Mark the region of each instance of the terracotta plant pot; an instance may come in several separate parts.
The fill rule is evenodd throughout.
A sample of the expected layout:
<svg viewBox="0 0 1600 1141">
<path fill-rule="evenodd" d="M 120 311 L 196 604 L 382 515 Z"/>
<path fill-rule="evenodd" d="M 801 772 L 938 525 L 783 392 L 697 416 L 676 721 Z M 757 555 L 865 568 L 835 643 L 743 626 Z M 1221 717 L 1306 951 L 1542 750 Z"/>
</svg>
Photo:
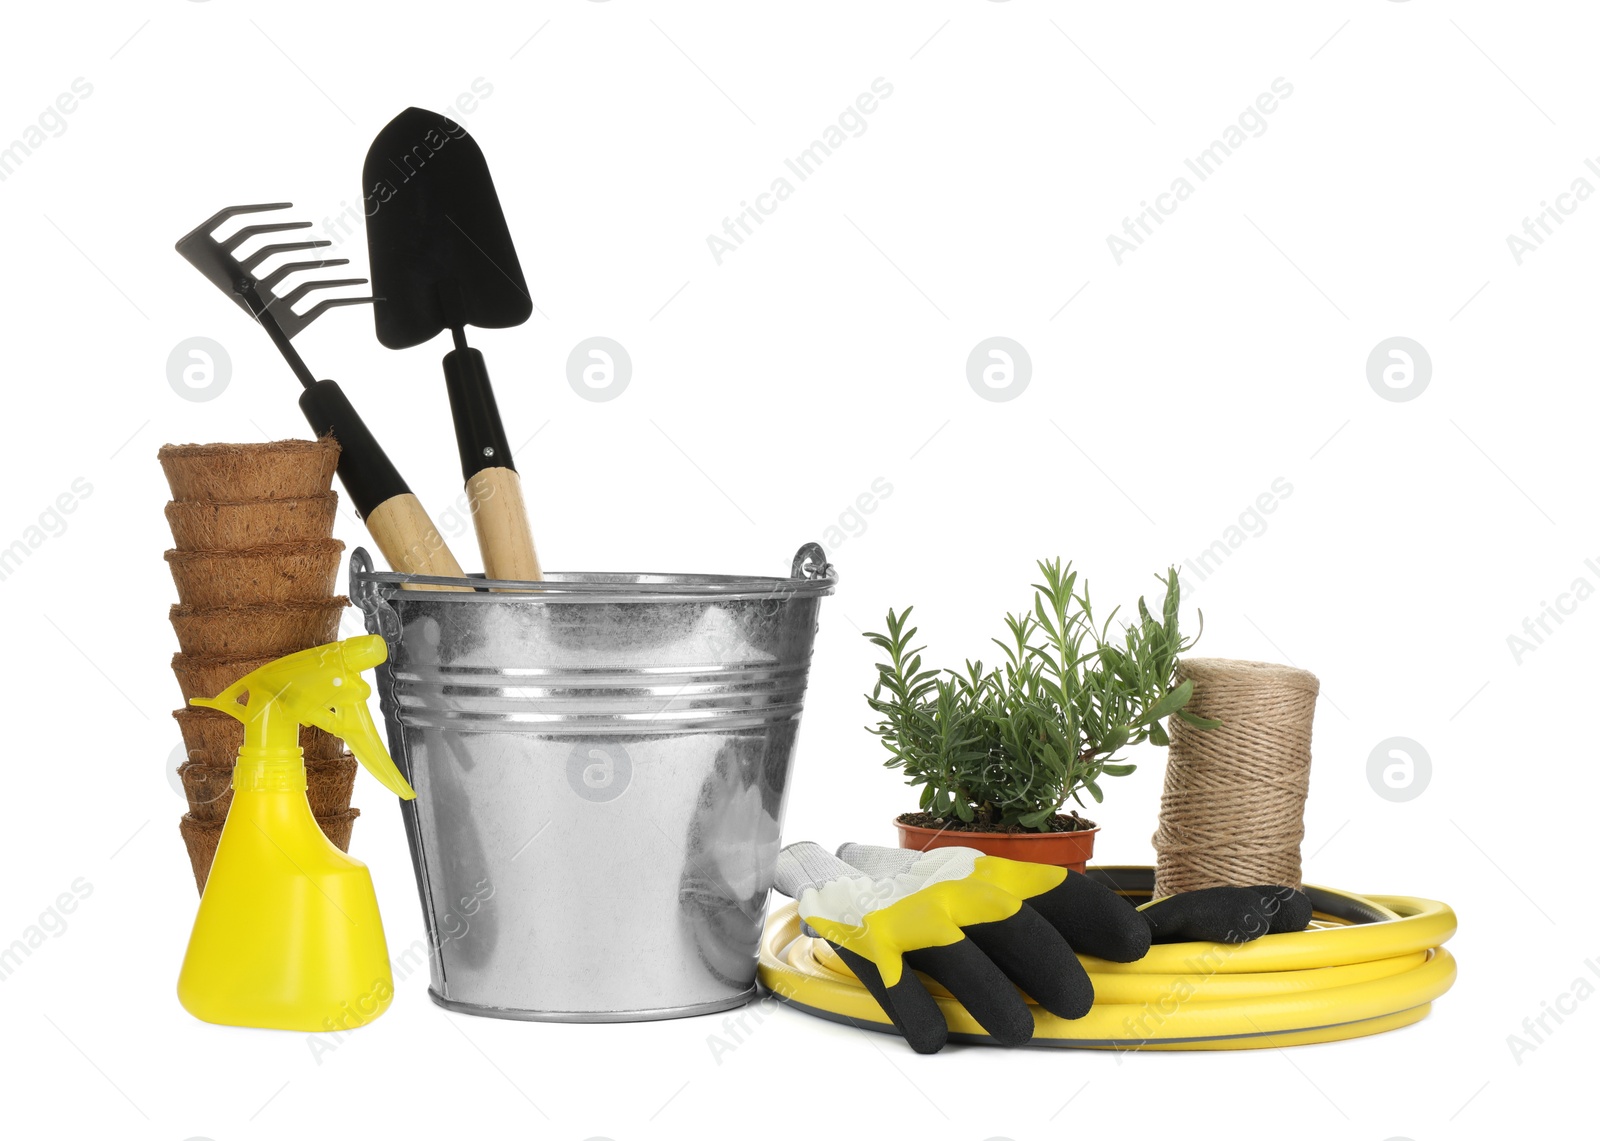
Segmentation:
<svg viewBox="0 0 1600 1141">
<path fill-rule="evenodd" d="M 324 540 L 331 537 L 337 506 L 337 495 L 330 492 L 316 497 L 252 500 L 235 502 L 171 501 L 164 510 L 177 549 L 181 551 L 204 550 L 239 550 L 269 545 Z"/>
<path fill-rule="evenodd" d="M 203 608 L 174 605 L 168 615 L 184 654 L 202 658 L 271 660 L 296 651 L 338 640 L 340 619 L 350 600 L 342 596 L 308 602 Z"/>
<path fill-rule="evenodd" d="M 236 502 L 246 500 L 304 498 L 328 494 L 339 455 L 338 443 L 329 436 L 318 440 L 290 440 L 253 444 L 164 445 L 157 454 L 169 483 L 174 501 Z"/>
<path fill-rule="evenodd" d="M 1082 873 L 1092 855 L 1098 827 L 1066 832 L 1025 832 L 1010 833 L 976 832 L 928 828 L 895 820 L 901 848 L 922 851 L 945 847 L 971 847 L 990 855 L 1018 861 L 1053 865 Z"/>
<path fill-rule="evenodd" d="M 169 551 L 165 554 L 182 606 L 211 607 L 325 600 L 333 596 L 344 543 L 331 539 L 234 551 Z"/>
</svg>

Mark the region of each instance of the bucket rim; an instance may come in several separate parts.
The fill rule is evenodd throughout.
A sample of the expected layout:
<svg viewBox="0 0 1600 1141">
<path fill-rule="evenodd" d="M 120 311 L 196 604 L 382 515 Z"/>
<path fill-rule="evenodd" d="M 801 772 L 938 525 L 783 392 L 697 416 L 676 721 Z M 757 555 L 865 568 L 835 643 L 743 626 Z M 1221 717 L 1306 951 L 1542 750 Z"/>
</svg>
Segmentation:
<svg viewBox="0 0 1600 1141">
<path fill-rule="evenodd" d="M 369 590 L 381 590 L 386 597 L 471 604 L 498 603 L 512 599 L 556 603 L 565 602 L 678 601 L 698 599 L 786 601 L 797 598 L 819 598 L 833 594 L 839 576 L 818 543 L 804 545 L 795 556 L 793 577 L 645 572 L 546 572 L 543 581 L 496 580 L 475 572 L 463 578 L 375 570 L 370 554 L 360 546 L 351 554 L 349 567 L 350 597 L 359 598 Z M 464 584 L 474 588 L 468 592 L 460 589 Z"/>
</svg>

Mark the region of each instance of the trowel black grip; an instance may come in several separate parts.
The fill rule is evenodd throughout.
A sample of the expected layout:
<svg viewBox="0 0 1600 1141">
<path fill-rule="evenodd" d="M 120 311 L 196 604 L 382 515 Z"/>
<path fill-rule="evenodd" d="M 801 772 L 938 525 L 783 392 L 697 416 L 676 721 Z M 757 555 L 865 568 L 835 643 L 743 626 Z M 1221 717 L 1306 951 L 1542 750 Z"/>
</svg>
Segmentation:
<svg viewBox="0 0 1600 1141">
<path fill-rule="evenodd" d="M 506 438 L 482 354 L 476 348 L 454 349 L 442 359 L 465 481 L 486 468 L 504 468 L 515 471 L 511 450 Z"/>
<path fill-rule="evenodd" d="M 364 520 L 379 506 L 395 496 L 408 493 L 408 486 L 336 382 L 322 379 L 305 389 L 299 399 L 300 406 L 314 432 L 319 436 L 331 433 L 342 445 L 337 470 L 348 497 L 359 514 Z"/>
</svg>

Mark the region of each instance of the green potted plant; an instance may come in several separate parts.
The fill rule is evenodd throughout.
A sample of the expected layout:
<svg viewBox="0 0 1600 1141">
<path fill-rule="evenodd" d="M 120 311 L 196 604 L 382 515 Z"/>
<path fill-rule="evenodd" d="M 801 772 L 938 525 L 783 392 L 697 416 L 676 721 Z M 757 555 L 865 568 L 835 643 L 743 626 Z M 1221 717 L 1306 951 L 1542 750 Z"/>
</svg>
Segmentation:
<svg viewBox="0 0 1600 1141">
<path fill-rule="evenodd" d="M 962 670 L 925 668 L 910 609 L 888 611 L 886 632 L 864 635 L 886 655 L 868 703 L 881 719 L 871 729 L 890 754 L 884 766 L 902 771 L 908 785 L 921 788 L 919 811 L 904 813 L 895 820 L 902 847 L 920 849 L 961 844 L 1010 858 L 1081 869 L 1092 854 L 1097 825 L 1067 807 L 1069 801 L 1084 807 L 1082 792 L 1102 802 L 1101 778 L 1127 775 L 1136 768 L 1117 754 L 1147 740 L 1163 746 L 1170 742 L 1161 720 L 1175 714 L 1204 729 L 1218 724 L 1186 712 L 1193 683 L 1176 684 L 1176 662 L 1199 638 L 1185 640 L 1179 632 L 1177 570 L 1169 567 L 1159 621 L 1139 598 L 1137 619 L 1113 631 L 1116 609 L 1098 625 L 1086 581 L 1058 559 L 1037 564 L 1045 581 L 1036 585 L 1032 612 L 1006 615 L 1007 639 L 995 639 L 1004 659 L 994 668 L 969 659 Z"/>
</svg>

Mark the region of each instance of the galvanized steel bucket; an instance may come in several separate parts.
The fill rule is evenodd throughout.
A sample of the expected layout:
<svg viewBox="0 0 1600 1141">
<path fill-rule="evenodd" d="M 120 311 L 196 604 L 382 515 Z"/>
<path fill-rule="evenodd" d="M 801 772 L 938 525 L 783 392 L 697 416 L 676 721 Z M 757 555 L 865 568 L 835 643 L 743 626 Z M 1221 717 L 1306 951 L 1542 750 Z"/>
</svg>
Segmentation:
<svg viewBox="0 0 1600 1141">
<path fill-rule="evenodd" d="M 757 945 L 779 844 L 781 822 L 821 598 L 832 593 L 837 578 L 820 545 L 808 544 L 796 555 L 790 578 L 639 574 L 551 574 L 541 583 L 487 583 L 508 591 L 428 589 L 464 581 L 375 571 L 365 549 L 351 555 L 349 594 L 390 648 L 377 685 L 393 757 L 419 795 L 401 804 L 430 941 L 433 999 L 451 1010 L 509 1018 L 566 1021 L 630 1021 L 708 1013 L 742 1004 L 754 994 Z"/>
</svg>

